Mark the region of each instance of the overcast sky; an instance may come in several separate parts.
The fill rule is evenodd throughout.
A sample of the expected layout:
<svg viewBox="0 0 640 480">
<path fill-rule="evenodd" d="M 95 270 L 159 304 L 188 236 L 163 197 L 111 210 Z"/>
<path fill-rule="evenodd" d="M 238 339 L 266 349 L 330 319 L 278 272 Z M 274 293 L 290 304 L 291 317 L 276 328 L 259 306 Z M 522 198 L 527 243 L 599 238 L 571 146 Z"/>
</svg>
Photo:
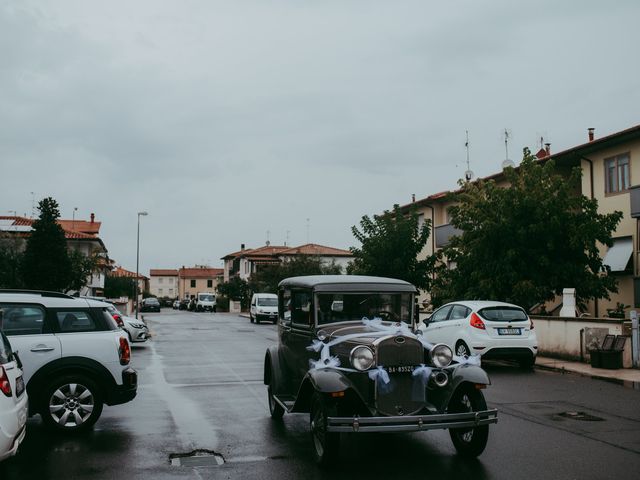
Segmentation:
<svg viewBox="0 0 640 480">
<path fill-rule="evenodd" d="M 350 229 L 361 218 L 429 194 L 454 188 L 466 169 L 465 130 L 469 130 L 471 166 L 477 177 L 498 172 L 505 155 L 502 130 L 511 130 L 510 157 L 519 161 L 523 145 L 538 148 L 541 135 L 555 152 L 587 141 L 587 127 L 595 127 L 599 137 L 640 123 L 639 1 L 561 1 L 452 1 L 296 0 L 54 1 L 0 0 L 0 216 L 14 210 L 31 215 L 32 198 L 55 197 L 65 217 L 87 218 L 94 211 L 110 256 L 126 268 L 135 269 L 137 211 L 148 210 L 141 229 L 141 271 L 205 263 L 221 267 L 220 257 L 241 247 L 263 246 L 269 230 L 272 244 L 283 244 L 289 231 L 289 245 L 306 243 L 308 217 L 310 242 L 345 248 L 355 244 Z"/>
</svg>

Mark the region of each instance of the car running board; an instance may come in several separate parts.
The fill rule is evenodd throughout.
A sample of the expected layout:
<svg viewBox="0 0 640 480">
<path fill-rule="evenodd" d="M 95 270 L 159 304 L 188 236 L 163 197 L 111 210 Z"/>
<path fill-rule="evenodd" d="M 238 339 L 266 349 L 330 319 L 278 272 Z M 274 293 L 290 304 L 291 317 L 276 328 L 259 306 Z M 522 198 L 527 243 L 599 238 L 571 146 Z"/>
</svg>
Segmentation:
<svg viewBox="0 0 640 480">
<path fill-rule="evenodd" d="M 295 399 L 293 396 L 285 395 L 274 395 L 273 397 L 276 402 L 285 409 L 286 412 L 289 413 L 291 412 L 293 408 L 295 403 Z"/>
</svg>

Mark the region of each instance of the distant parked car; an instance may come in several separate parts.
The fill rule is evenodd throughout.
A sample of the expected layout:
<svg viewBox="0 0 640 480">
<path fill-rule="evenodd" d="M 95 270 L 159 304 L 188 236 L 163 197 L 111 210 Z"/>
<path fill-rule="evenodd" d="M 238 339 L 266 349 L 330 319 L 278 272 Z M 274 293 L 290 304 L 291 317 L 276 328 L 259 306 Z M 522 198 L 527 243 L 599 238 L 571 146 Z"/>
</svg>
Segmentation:
<svg viewBox="0 0 640 480">
<path fill-rule="evenodd" d="M 270 293 L 258 293 L 253 294 L 250 306 L 250 319 L 251 323 L 255 322 L 259 324 L 263 320 L 268 320 L 275 324 L 277 322 L 278 312 L 278 299 L 277 295 Z"/>
<path fill-rule="evenodd" d="M 189 308 L 190 300 L 186 298 L 179 301 L 179 310 L 188 310 Z"/>
<path fill-rule="evenodd" d="M 23 377 L 22 365 L 18 357 L 13 351 L 7 337 L 0 330 L 0 461 L 16 454 L 19 446 L 25 437 L 26 428 L 25 428 L 28 410 L 28 400 Z M 0 328 L 2 323 L 1 314 L 0 315 Z"/>
<path fill-rule="evenodd" d="M 160 303 L 157 298 L 151 297 L 142 300 L 140 308 L 140 312 L 161 312 L 161 307 Z"/>
<path fill-rule="evenodd" d="M 198 292 L 196 298 L 196 311 L 200 312 L 205 311 L 216 312 L 216 294 L 209 292 Z"/>
<path fill-rule="evenodd" d="M 172 306 L 173 309 L 180 309 L 180 301 L 178 300 L 174 300 Z"/>
<path fill-rule="evenodd" d="M 443 343 L 452 348 L 457 356 L 481 355 L 483 359 L 505 359 L 518 361 L 521 367 L 530 368 L 534 365 L 538 349 L 537 339 L 533 323 L 521 307 L 507 303 L 491 301 L 460 301 L 446 304 L 433 312 L 431 316 L 420 325 L 426 339 L 433 343 Z"/>
<path fill-rule="evenodd" d="M 149 337 L 149 330 L 147 326 L 141 319 L 137 319 L 134 317 L 122 316 L 123 324 L 122 329 L 126 332 L 129 338 L 130 342 L 137 343 L 146 342 Z"/>
</svg>

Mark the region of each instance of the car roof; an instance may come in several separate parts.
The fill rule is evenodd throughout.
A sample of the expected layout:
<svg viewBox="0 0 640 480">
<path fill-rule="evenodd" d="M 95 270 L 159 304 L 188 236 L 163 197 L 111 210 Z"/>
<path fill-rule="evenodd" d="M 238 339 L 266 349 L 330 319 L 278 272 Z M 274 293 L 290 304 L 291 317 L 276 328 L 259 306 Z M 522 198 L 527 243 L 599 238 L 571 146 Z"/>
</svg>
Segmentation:
<svg viewBox="0 0 640 480">
<path fill-rule="evenodd" d="M 62 294 L 55 294 L 55 292 L 38 292 L 18 291 L 8 292 L 0 292 L 0 302 L 7 303 L 23 303 L 40 304 L 50 308 L 64 308 L 101 307 L 106 307 L 110 304 L 104 302 L 91 299 L 67 296 Z"/>
<path fill-rule="evenodd" d="M 382 277 L 354 275 L 313 275 L 309 276 L 290 277 L 281 281 L 278 287 L 291 287 L 312 288 L 318 291 L 329 291 L 339 288 L 346 291 L 367 291 L 373 290 L 404 292 L 417 292 L 417 288 L 410 283 L 402 280 Z"/>
<path fill-rule="evenodd" d="M 462 300 L 448 303 L 447 305 L 459 304 L 470 308 L 473 310 L 478 310 L 483 308 L 492 307 L 501 307 L 523 308 L 517 305 L 504 302 L 487 300 Z"/>
</svg>

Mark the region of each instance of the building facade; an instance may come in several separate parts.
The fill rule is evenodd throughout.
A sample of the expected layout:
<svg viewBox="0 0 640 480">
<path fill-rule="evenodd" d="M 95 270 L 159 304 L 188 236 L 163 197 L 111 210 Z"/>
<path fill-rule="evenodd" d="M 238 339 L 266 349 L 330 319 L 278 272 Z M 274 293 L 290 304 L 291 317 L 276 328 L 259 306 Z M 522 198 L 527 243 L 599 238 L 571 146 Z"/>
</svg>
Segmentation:
<svg viewBox="0 0 640 480">
<path fill-rule="evenodd" d="M 173 299 L 179 298 L 178 277 L 178 269 L 151 269 L 149 277 L 149 292 L 156 297 L 167 297 Z"/>
<path fill-rule="evenodd" d="M 618 283 L 618 293 L 611 294 L 611 300 L 599 299 L 588 303 L 585 313 L 591 316 L 602 317 L 607 315 L 607 310 L 615 308 L 618 302 L 626 306 L 627 318 L 630 308 L 640 306 L 640 264 L 639 225 L 637 219 L 631 216 L 631 193 L 634 186 L 640 186 L 640 125 L 596 139 L 594 129 L 588 129 L 586 143 L 552 154 L 548 146 L 537 153 L 539 161 L 544 162 L 553 158 L 559 173 L 568 173 L 573 167 L 580 167 L 582 174 L 580 193 L 597 200 L 599 213 L 604 214 L 620 211 L 624 215 L 613 234 L 614 244 L 609 248 L 604 245 L 598 246 L 604 263 L 609 266 Z M 448 194 L 453 192 L 445 191 L 421 199 L 401 207 L 407 212 L 412 205 L 417 208 L 421 221 L 431 219 L 430 240 L 418 257 L 425 258 L 446 245 L 451 237 L 459 233 L 450 223 L 449 209 L 453 204 Z M 546 305 L 546 310 L 557 314 L 561 306 L 561 298 Z M 506 185 L 503 174 L 498 173 L 484 178 L 493 180 L 499 185 Z M 429 301 L 428 293 L 423 293 L 421 299 Z"/>
<path fill-rule="evenodd" d="M 178 294 L 180 299 L 193 298 L 200 292 L 211 292 L 215 293 L 218 285 L 223 281 L 224 274 L 224 270 L 219 268 L 213 268 L 206 266 L 197 266 L 193 267 L 183 267 L 178 270 Z"/>
</svg>

